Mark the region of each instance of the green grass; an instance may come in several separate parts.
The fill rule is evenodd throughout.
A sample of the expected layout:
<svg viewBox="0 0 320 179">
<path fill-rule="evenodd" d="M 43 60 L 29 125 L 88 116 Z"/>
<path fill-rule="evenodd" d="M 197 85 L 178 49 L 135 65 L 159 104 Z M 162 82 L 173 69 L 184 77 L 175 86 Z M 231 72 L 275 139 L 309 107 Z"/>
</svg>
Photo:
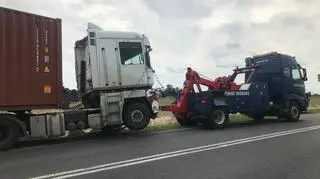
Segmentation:
<svg viewBox="0 0 320 179">
<path fill-rule="evenodd" d="M 320 108 L 320 96 L 312 96 L 310 100 L 309 105 L 311 108 L 316 108 L 314 107 Z"/>
<path fill-rule="evenodd" d="M 160 98 L 160 103 L 159 101 L 160 105 L 160 106 L 167 105 L 168 105 L 175 101 L 175 98 L 173 97 L 166 97 L 164 98 Z"/>
<path fill-rule="evenodd" d="M 152 132 L 163 131 L 175 129 L 181 128 L 181 126 L 177 123 L 169 123 L 167 124 L 161 124 L 155 125 L 151 125 L 147 127 L 142 131 L 146 132 Z"/>
<path fill-rule="evenodd" d="M 151 132 L 164 131 L 169 130 L 182 128 L 177 122 L 172 113 L 168 112 L 160 112 L 159 117 L 157 118 L 148 125 L 147 128 L 144 129 L 143 132 Z M 230 117 L 230 123 L 237 122 L 242 122 L 252 120 L 252 119 L 244 115 L 238 114 L 232 114 L 228 117 Z"/>
<path fill-rule="evenodd" d="M 229 117 L 230 122 L 247 121 L 250 120 L 253 120 L 247 116 L 240 114 L 230 114 Z"/>
<path fill-rule="evenodd" d="M 308 112 L 312 114 L 315 114 L 320 113 L 320 108 L 310 108 L 312 109 L 308 109 Z"/>
</svg>

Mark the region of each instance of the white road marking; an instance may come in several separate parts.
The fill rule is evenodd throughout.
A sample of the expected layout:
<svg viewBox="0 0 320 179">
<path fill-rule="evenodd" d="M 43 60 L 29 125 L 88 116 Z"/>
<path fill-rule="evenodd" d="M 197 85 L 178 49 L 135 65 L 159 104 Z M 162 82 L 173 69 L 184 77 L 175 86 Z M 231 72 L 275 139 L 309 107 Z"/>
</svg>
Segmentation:
<svg viewBox="0 0 320 179">
<path fill-rule="evenodd" d="M 294 134 L 304 132 L 320 129 L 320 125 L 316 125 L 318 126 L 308 127 L 302 128 L 273 133 L 262 135 L 251 137 L 235 140 L 229 141 L 208 145 L 190 148 L 169 152 L 137 158 L 116 162 L 90 167 L 73 170 L 57 173 L 46 175 L 30 178 L 31 179 L 46 179 L 50 178 L 61 179 L 73 177 L 90 174 L 120 168 L 146 163 L 159 160 L 171 158 L 186 155 L 203 152 L 231 146 L 252 142 L 259 141 L 267 139 Z"/>
</svg>

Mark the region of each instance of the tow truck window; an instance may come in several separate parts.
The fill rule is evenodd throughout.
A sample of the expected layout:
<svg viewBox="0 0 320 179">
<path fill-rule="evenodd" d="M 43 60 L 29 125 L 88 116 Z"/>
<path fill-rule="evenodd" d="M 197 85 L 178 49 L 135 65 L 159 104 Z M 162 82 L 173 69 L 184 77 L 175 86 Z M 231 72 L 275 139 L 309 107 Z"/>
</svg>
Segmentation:
<svg viewBox="0 0 320 179">
<path fill-rule="evenodd" d="M 124 65 L 137 65 L 144 64 L 144 61 L 142 48 L 141 43 L 137 42 L 120 42 L 119 45 L 120 50 L 121 64 Z"/>
<path fill-rule="evenodd" d="M 292 69 L 292 77 L 294 80 L 298 80 L 302 79 L 301 74 L 299 69 L 295 68 L 296 69 Z"/>
</svg>

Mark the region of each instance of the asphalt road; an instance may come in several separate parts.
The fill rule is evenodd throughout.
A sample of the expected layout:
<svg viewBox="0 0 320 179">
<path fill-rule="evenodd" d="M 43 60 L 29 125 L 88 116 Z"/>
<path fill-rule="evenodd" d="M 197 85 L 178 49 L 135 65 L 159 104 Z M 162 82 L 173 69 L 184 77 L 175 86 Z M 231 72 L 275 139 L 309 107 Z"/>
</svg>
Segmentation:
<svg viewBox="0 0 320 179">
<path fill-rule="evenodd" d="M 35 143 L 22 143 L 18 148 L 0 153 L 0 179 L 29 178 L 93 178 L 97 179 L 126 178 L 148 179 L 155 178 L 193 178 L 216 178 L 222 179 L 226 178 L 263 179 L 287 178 L 300 179 L 311 178 L 320 179 L 320 115 L 307 115 L 301 116 L 301 121 L 294 123 L 289 123 L 276 120 L 267 120 L 259 124 L 252 122 L 235 124 L 224 130 L 206 130 L 201 128 L 189 129 L 167 132 L 146 134 L 142 133 L 121 133 L 114 136 L 92 136 L 69 140 L 58 140 Z"/>
</svg>

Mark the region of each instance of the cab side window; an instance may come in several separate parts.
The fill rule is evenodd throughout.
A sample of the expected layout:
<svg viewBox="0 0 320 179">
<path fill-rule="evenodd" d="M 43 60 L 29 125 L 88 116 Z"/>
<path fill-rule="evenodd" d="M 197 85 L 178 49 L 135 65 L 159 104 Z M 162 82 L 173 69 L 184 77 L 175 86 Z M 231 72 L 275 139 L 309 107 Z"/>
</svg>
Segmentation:
<svg viewBox="0 0 320 179">
<path fill-rule="evenodd" d="M 295 68 L 293 69 L 292 70 L 292 77 L 294 80 L 298 80 L 302 79 L 301 74 L 299 69 Z"/>
<path fill-rule="evenodd" d="M 124 65 L 137 65 L 144 64 L 143 50 L 142 49 L 141 43 L 137 42 L 120 42 L 119 45 L 120 50 L 121 64 Z"/>
</svg>

